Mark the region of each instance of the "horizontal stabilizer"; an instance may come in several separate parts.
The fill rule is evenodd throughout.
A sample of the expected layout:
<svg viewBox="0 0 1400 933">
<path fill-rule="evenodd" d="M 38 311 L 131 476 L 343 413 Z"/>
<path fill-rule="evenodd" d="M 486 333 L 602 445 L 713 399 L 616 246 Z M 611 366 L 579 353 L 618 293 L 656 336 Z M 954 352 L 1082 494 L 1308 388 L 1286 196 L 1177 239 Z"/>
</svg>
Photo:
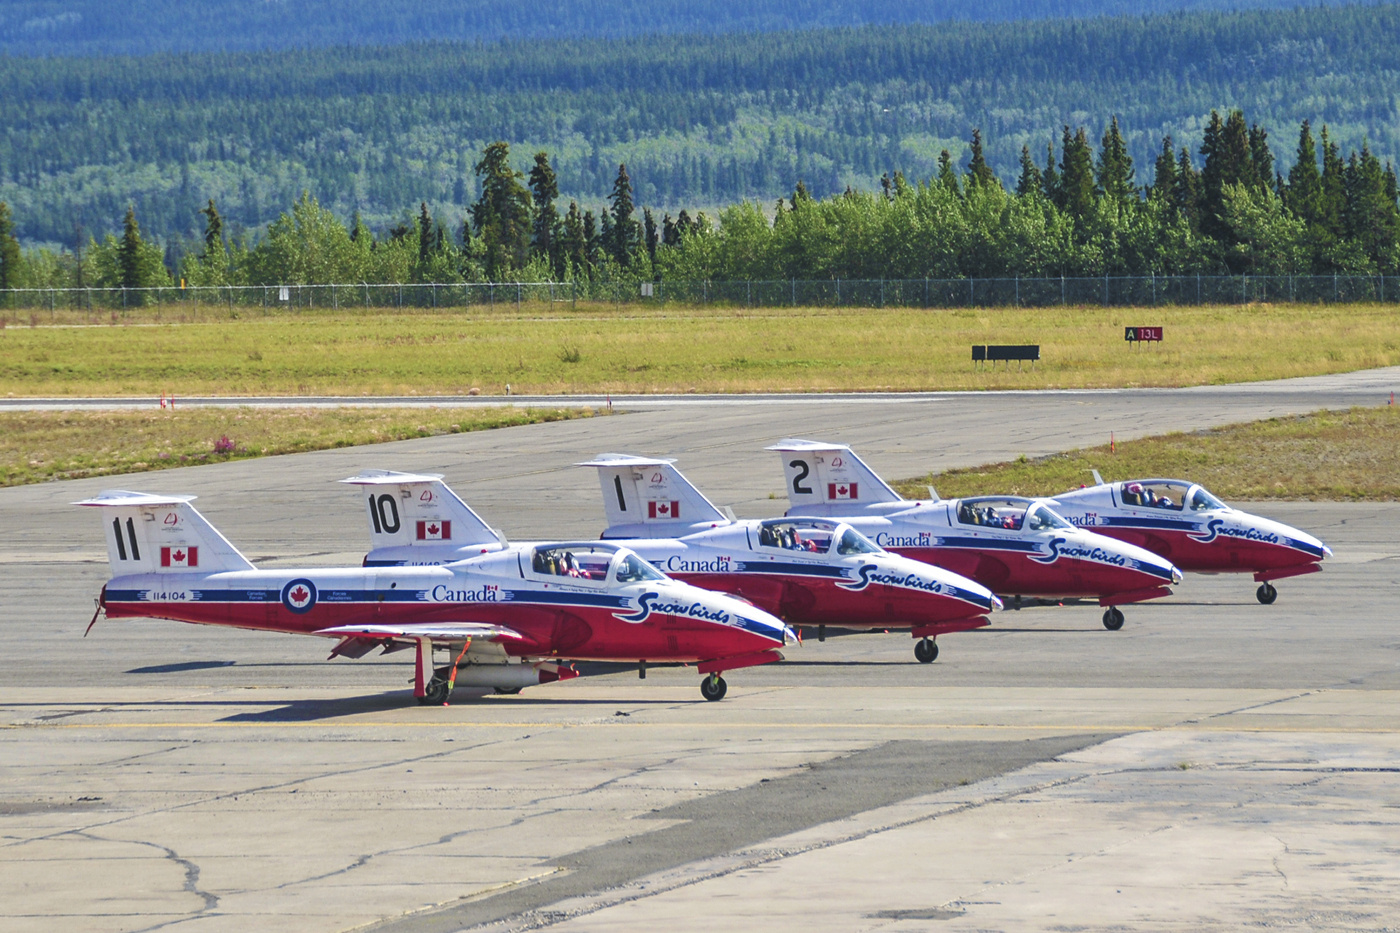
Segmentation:
<svg viewBox="0 0 1400 933">
<path fill-rule="evenodd" d="M 608 527 L 603 537 L 667 537 L 680 536 L 700 529 L 729 524 L 731 519 L 711 502 L 674 467 L 674 460 L 609 453 L 577 465 L 597 468 Z"/>
</svg>

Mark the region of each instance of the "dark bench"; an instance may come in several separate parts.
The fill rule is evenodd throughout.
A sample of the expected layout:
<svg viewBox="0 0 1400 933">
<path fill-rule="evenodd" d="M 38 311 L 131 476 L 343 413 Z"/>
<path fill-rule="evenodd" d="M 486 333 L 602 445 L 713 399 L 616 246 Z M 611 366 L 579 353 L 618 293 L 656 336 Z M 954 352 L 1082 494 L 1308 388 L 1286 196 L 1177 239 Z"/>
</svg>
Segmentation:
<svg viewBox="0 0 1400 933">
<path fill-rule="evenodd" d="M 1040 345 L 972 345 L 972 358 L 974 362 L 988 362 L 1007 361 L 1009 366 L 1009 361 L 1018 361 L 1018 370 L 1022 361 L 1030 361 L 1034 367 L 1034 362 L 1040 359 Z"/>
</svg>

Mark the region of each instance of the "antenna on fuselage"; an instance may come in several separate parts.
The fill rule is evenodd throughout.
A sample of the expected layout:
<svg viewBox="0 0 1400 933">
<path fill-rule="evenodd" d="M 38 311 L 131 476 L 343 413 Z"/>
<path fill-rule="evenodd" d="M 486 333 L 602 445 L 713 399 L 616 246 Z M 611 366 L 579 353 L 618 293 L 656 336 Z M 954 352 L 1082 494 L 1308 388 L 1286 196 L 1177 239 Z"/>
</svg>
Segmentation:
<svg viewBox="0 0 1400 933">
<path fill-rule="evenodd" d="M 1105 485 L 1104 481 L 1097 469 L 1091 469 L 1090 471 L 1094 480 L 1096 485 Z"/>
<path fill-rule="evenodd" d="M 933 485 L 929 485 L 926 487 L 929 494 L 929 497 L 932 502 L 937 502 L 941 501 L 941 498 Z"/>
</svg>

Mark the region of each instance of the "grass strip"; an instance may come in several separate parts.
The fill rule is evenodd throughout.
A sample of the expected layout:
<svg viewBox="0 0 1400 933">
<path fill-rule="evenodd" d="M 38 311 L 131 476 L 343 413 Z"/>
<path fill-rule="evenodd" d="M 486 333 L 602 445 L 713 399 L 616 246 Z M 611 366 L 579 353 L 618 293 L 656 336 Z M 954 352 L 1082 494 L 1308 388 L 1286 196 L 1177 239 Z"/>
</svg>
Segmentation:
<svg viewBox="0 0 1400 933">
<path fill-rule="evenodd" d="M 1116 453 L 1108 445 L 927 475 L 893 484 L 907 498 L 927 498 L 926 486 L 931 485 L 945 498 L 984 494 L 1050 496 L 1092 482 L 1090 470 L 1097 469 L 1107 481 L 1141 478 L 1176 478 L 1194 480 L 1225 500 L 1400 500 L 1400 405 L 1375 408 L 1358 408 L 1271 419 L 1187 433 L 1175 433 L 1116 443 Z"/>
<path fill-rule="evenodd" d="M 504 395 L 507 383 L 518 393 L 604 393 L 927 390 L 1201 385 L 1305 376 L 1400 364 L 1400 316 L 1393 305 L 1273 305 L 1139 308 L 872 309 L 868 308 L 704 308 L 633 305 L 528 306 L 427 311 L 362 310 L 269 311 L 176 306 L 131 311 L 112 325 L 99 316 L 86 325 L 79 312 L 56 312 L 52 323 L 36 314 L 34 325 L 0 329 L 0 394 L 29 397 L 284 394 L 465 394 L 475 386 L 485 395 Z M 1040 344 L 1042 360 L 1034 366 L 973 365 L 970 348 L 976 344 Z M 1166 335 L 1161 345 L 1135 346 L 1124 342 L 1125 325 L 1161 325 Z"/>
<path fill-rule="evenodd" d="M 505 407 L 478 409 L 402 408 L 264 409 L 247 407 L 232 409 L 0 412 L 0 487 L 44 481 L 141 472 L 230 460 L 294 453 L 593 416 L 591 409 L 529 409 Z"/>
</svg>

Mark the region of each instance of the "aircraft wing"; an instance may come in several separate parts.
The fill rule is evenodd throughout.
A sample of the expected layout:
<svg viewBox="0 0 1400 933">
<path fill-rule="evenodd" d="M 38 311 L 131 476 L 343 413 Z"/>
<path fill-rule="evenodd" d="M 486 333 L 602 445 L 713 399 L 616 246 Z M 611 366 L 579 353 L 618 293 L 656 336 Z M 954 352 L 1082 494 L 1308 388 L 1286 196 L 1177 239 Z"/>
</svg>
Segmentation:
<svg viewBox="0 0 1400 933">
<path fill-rule="evenodd" d="M 510 642 L 531 643 L 532 639 L 512 629 L 499 625 L 471 622 L 435 622 L 431 623 L 397 624 L 393 623 L 370 623 L 338 626 L 317 630 L 311 633 L 315 635 L 355 639 L 414 639 L 425 638 L 441 641 L 460 641 L 468 638 L 496 643 Z"/>
</svg>

